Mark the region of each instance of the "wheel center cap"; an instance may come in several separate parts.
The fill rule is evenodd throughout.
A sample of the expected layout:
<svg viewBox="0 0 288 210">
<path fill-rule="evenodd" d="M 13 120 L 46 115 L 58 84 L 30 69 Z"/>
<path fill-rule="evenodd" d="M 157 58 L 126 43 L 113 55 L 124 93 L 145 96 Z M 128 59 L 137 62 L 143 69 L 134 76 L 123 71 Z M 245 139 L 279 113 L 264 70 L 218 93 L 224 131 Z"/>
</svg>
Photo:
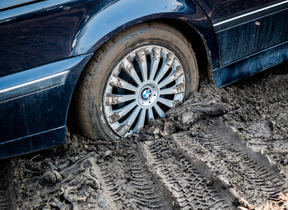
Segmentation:
<svg viewBox="0 0 288 210">
<path fill-rule="evenodd" d="M 151 88 L 145 88 L 142 92 L 142 94 L 141 95 L 144 100 L 149 100 L 150 99 L 152 95 L 152 91 Z"/>
<path fill-rule="evenodd" d="M 157 85 L 153 83 L 149 83 L 139 88 L 139 92 L 137 94 L 137 101 L 139 105 L 143 108 L 148 108 L 152 106 L 157 102 L 159 95 L 159 91 Z"/>
</svg>

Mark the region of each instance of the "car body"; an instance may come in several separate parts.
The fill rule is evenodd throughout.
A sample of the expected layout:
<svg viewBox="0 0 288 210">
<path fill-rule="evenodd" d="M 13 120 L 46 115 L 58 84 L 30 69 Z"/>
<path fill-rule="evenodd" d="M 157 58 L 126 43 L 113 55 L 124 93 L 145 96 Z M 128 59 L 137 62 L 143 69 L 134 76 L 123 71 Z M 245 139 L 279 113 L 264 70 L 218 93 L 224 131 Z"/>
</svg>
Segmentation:
<svg viewBox="0 0 288 210">
<path fill-rule="evenodd" d="M 204 71 L 206 67 L 218 87 L 223 87 L 255 73 L 282 63 L 288 60 L 288 0 L 152 0 L 5 0 L 0 3 L 0 134 L 0 158 L 6 158 L 39 150 L 64 143 L 67 119 L 73 95 L 80 77 L 93 54 L 106 42 L 122 31 L 143 22 L 160 21 L 179 28 L 191 42 L 195 50 L 200 69 Z"/>
</svg>

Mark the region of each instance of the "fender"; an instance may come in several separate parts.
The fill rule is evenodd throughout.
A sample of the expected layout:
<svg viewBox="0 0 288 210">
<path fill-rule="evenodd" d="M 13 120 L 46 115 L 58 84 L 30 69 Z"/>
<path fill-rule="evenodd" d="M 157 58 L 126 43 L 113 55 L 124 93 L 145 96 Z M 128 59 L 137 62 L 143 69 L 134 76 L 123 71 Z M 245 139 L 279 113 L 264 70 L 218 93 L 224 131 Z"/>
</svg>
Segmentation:
<svg viewBox="0 0 288 210">
<path fill-rule="evenodd" d="M 112 37 L 122 31 L 137 24 L 153 20 L 170 19 L 177 19 L 189 24 L 192 27 L 200 34 L 205 43 L 208 57 L 213 68 L 218 68 L 218 47 L 215 33 L 210 21 L 201 8 L 191 0 L 136 0 L 126 0 L 114 1 L 110 3 L 112 1 L 107 0 L 108 4 L 99 11 L 92 12 L 85 22 L 81 26 L 78 32 L 75 36 L 72 45 L 72 56 L 80 55 L 88 53 L 94 52 L 102 45 Z"/>
</svg>

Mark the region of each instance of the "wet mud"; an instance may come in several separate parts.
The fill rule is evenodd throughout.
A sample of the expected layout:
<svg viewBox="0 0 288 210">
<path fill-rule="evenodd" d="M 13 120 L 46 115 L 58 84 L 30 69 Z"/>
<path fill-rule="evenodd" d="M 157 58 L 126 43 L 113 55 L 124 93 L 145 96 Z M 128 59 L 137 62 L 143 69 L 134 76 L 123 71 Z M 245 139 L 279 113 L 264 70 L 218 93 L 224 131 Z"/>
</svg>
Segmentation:
<svg viewBox="0 0 288 210">
<path fill-rule="evenodd" d="M 127 138 L 112 142 L 107 141 L 86 139 L 78 134 L 67 130 L 67 143 L 60 147 L 12 159 L 9 165 L 11 182 L 7 185 L 5 170 L 1 170 L 0 208 L 11 208 L 12 204 L 20 209 L 206 209 L 288 209 L 288 201 L 288 68 L 286 64 L 252 77 L 238 83 L 222 89 L 217 88 L 207 80 L 202 79 L 199 91 L 191 95 L 185 103 L 169 111 L 166 118 L 157 120 L 137 133 Z"/>
</svg>

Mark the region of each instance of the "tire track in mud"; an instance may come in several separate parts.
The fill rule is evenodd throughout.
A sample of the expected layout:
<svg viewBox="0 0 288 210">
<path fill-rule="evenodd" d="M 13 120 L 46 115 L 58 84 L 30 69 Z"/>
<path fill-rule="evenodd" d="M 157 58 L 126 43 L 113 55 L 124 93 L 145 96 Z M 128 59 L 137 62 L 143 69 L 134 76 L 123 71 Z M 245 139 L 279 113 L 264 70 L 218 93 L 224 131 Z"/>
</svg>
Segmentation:
<svg viewBox="0 0 288 210">
<path fill-rule="evenodd" d="M 236 207 L 234 203 L 236 200 L 234 196 L 223 188 L 218 182 L 221 181 L 214 177 L 214 179 L 208 169 L 199 162 L 195 162 L 180 151 L 175 142 L 174 142 L 164 138 L 154 142 L 146 142 L 141 145 L 143 153 L 146 155 L 148 164 L 150 165 L 150 169 L 159 177 L 160 182 L 170 191 L 171 195 L 177 202 L 178 207 L 182 209 L 235 209 Z"/>
<path fill-rule="evenodd" d="M 61 170 L 59 174 L 61 174 L 63 178 L 61 182 L 62 190 L 61 197 L 63 197 L 59 200 L 54 199 L 51 204 L 51 205 L 60 209 L 70 208 L 77 209 L 109 209 L 113 210 L 124 209 L 173 209 L 174 205 L 170 197 L 163 191 L 145 165 L 145 161 L 137 149 L 128 147 L 125 146 L 125 150 L 124 154 L 114 157 L 111 150 L 109 157 L 99 158 L 96 153 L 92 152 L 87 155 L 80 158 L 73 163 Z"/>
<path fill-rule="evenodd" d="M 210 169 L 216 174 L 218 174 L 229 182 L 226 184 L 235 189 L 242 199 L 241 200 L 253 206 L 261 205 L 267 201 L 275 201 L 279 200 L 279 195 L 286 190 L 283 182 L 279 172 L 275 167 L 271 165 L 266 157 L 253 151 L 241 142 L 241 138 L 237 135 L 229 128 L 224 125 L 217 123 L 200 132 L 202 134 L 184 132 L 175 134 L 172 135 L 172 140 L 185 152 L 191 156 L 205 162 Z"/>
<path fill-rule="evenodd" d="M 0 209 L 3 210 L 12 210 L 16 209 L 15 201 L 15 197 L 13 189 L 12 182 L 11 164 L 9 163 L 0 162 L 0 175 L 1 173 L 0 180 Z"/>
<path fill-rule="evenodd" d="M 125 209 L 129 208 L 136 209 L 173 209 L 174 205 L 172 199 L 168 197 L 165 191 L 164 192 L 153 176 L 153 174 L 148 171 L 145 161 L 142 156 L 137 149 L 131 149 L 129 148 L 121 158 L 114 159 L 110 159 L 104 162 L 105 163 L 98 164 L 100 175 L 104 181 L 104 187 L 111 197 L 117 209 Z"/>
<path fill-rule="evenodd" d="M 66 187 L 63 194 L 64 199 L 74 207 L 82 207 L 77 203 L 84 190 L 83 185 L 93 185 L 97 192 L 95 199 L 101 197 L 95 206 L 101 209 L 201 209 L 235 209 L 240 206 L 252 209 L 269 201 L 279 201 L 281 193 L 285 190 L 278 170 L 270 164 L 266 157 L 253 151 L 242 143 L 242 139 L 224 124 L 214 123 L 204 126 L 200 126 L 199 133 L 194 128 L 192 133 L 188 131 L 179 132 L 162 138 L 141 142 L 132 142 L 128 139 L 113 146 L 100 156 L 93 152 L 77 161 L 60 172 L 65 179 L 61 183 L 69 183 Z M 74 177 L 72 173 L 81 174 L 81 177 Z M 75 197 L 75 190 L 79 194 Z M 78 173 L 74 172 L 77 167 Z M 92 203 L 89 207 L 93 208 Z"/>
<path fill-rule="evenodd" d="M 85 208 L 94 209 L 116 209 L 113 205 L 112 199 L 107 192 L 101 186 L 104 181 L 101 178 L 99 170 L 95 162 L 97 159 L 96 154 L 93 152 L 76 160 L 73 164 L 69 164 L 69 166 L 62 169 L 59 174 L 63 177 L 61 184 L 62 193 L 61 194 L 62 200 L 53 199 L 51 205 L 60 209 L 87 209 Z"/>
</svg>

